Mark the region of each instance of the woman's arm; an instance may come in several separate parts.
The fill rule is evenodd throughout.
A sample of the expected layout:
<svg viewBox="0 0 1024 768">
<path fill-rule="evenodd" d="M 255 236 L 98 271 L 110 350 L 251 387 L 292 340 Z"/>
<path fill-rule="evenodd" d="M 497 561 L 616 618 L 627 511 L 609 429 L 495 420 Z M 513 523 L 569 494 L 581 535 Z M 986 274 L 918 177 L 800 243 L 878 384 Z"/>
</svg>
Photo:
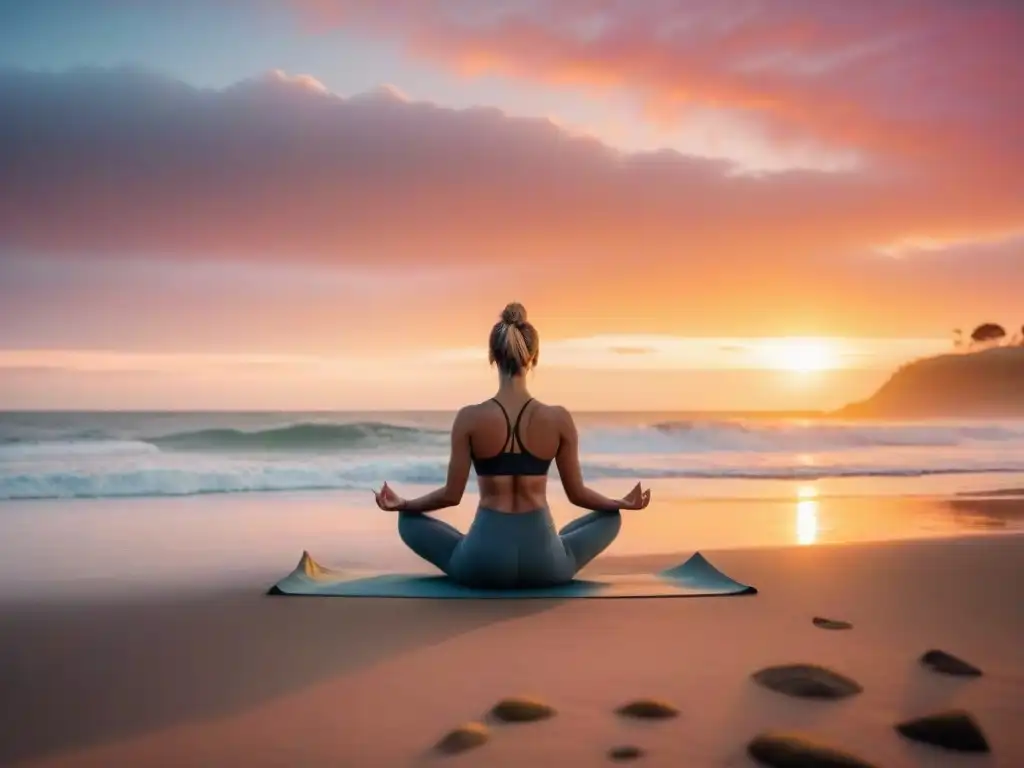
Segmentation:
<svg viewBox="0 0 1024 768">
<path fill-rule="evenodd" d="M 441 488 L 417 498 L 404 501 L 398 508 L 401 512 L 424 513 L 456 506 L 460 503 L 467 483 L 471 463 L 469 431 L 469 407 L 460 410 L 456 416 L 451 432 L 451 451 L 446 482 Z"/>
<path fill-rule="evenodd" d="M 562 484 L 568 499 L 575 506 L 594 511 L 617 511 L 623 508 L 623 502 L 619 500 L 612 500 L 589 488 L 584 484 L 579 460 L 579 452 L 578 433 L 571 415 L 565 408 L 558 407 L 561 437 L 559 449 L 556 455 L 556 462 Z"/>
</svg>

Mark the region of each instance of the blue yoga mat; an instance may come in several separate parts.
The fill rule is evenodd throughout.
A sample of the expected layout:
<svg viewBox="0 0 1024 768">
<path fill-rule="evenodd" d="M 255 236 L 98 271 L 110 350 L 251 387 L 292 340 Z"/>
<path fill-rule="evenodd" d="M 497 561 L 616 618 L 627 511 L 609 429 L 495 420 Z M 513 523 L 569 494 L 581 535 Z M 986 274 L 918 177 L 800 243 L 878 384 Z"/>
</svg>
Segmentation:
<svg viewBox="0 0 1024 768">
<path fill-rule="evenodd" d="M 267 591 L 270 595 L 449 599 L 630 598 L 724 596 L 757 594 L 756 588 L 736 581 L 718 570 L 698 552 L 680 565 L 660 572 L 597 576 L 554 587 L 507 590 L 476 589 L 459 585 L 443 575 L 400 574 L 369 571 L 333 570 L 319 564 L 305 551 L 298 566 Z"/>
</svg>

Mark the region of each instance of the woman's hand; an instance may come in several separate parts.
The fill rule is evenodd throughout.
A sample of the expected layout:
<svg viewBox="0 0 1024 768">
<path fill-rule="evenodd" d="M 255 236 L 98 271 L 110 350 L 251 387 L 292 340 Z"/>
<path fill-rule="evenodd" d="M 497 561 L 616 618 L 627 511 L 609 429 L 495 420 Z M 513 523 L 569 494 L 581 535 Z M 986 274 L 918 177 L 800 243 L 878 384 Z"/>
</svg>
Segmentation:
<svg viewBox="0 0 1024 768">
<path fill-rule="evenodd" d="M 646 508 L 650 502 L 651 494 L 649 489 L 643 490 L 639 481 L 630 492 L 618 502 L 621 510 L 640 510 Z"/>
<path fill-rule="evenodd" d="M 385 482 L 380 491 L 374 491 L 375 499 L 379 508 L 386 511 L 399 511 L 405 503 L 405 500 L 392 490 L 389 485 Z"/>
</svg>

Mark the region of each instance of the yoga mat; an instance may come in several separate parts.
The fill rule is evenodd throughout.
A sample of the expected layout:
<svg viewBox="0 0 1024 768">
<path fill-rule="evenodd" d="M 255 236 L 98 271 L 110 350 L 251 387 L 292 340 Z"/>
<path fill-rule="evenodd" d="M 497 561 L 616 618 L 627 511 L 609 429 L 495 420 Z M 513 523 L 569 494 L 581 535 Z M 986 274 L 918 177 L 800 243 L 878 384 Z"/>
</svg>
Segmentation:
<svg viewBox="0 0 1024 768">
<path fill-rule="evenodd" d="M 698 552 L 680 565 L 655 573 L 618 574 L 579 579 L 561 586 L 527 589 L 478 589 L 461 586 L 443 575 L 389 573 L 369 571 L 333 570 L 320 565 L 305 551 L 296 569 L 276 583 L 267 593 L 273 595 L 449 599 L 634 598 L 719 596 L 757 594 L 754 587 L 737 582 L 717 569 Z"/>
</svg>

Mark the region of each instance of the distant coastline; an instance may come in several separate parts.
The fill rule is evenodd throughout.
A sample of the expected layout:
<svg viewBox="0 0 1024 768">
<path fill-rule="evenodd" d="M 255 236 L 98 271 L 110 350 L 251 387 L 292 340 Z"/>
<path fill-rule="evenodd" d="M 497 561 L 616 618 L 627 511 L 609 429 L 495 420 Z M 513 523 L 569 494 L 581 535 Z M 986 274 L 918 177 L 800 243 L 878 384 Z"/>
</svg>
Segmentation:
<svg viewBox="0 0 1024 768">
<path fill-rule="evenodd" d="M 898 369 L 883 386 L 867 399 L 847 405 L 827 415 L 834 418 L 853 419 L 993 418 L 1024 417 L 1024 346 L 999 346 L 976 351 L 951 353 L 917 360 Z"/>
</svg>

